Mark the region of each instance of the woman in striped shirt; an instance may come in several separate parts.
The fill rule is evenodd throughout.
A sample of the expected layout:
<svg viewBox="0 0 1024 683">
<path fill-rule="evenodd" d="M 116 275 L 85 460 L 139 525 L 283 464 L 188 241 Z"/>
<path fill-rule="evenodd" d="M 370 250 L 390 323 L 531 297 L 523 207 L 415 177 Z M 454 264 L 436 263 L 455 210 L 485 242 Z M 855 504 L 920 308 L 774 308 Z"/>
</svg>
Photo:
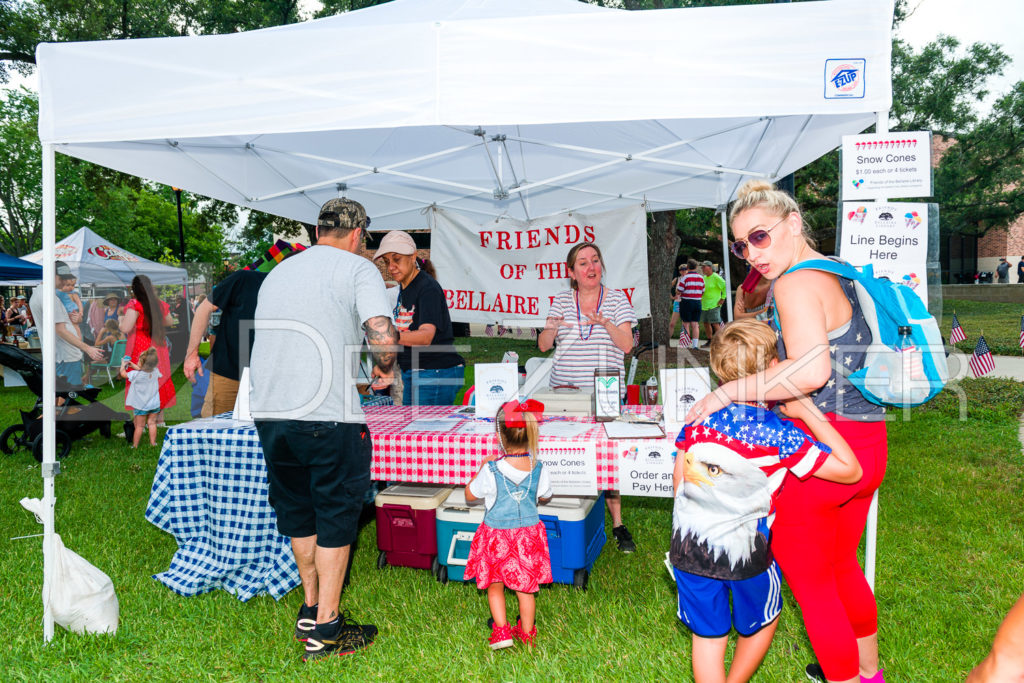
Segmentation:
<svg viewBox="0 0 1024 683">
<path fill-rule="evenodd" d="M 570 250 L 566 260 L 571 289 L 555 295 L 548 313 L 545 327 L 538 338 L 538 346 L 543 353 L 555 347 L 554 362 L 550 380 L 552 387 L 571 385 L 582 388 L 593 388 L 593 373 L 595 368 L 619 370 L 620 384 L 624 389 L 624 354 L 630 352 L 633 346 L 632 326 L 637 323 L 635 312 L 622 291 L 605 287 L 602 282 L 604 266 L 599 248 L 594 243 L 584 242 L 576 245 Z M 621 503 L 617 492 L 608 492 L 606 499 L 613 522 L 613 532 L 620 550 L 627 553 L 635 551 L 635 545 L 621 518 Z"/>
</svg>

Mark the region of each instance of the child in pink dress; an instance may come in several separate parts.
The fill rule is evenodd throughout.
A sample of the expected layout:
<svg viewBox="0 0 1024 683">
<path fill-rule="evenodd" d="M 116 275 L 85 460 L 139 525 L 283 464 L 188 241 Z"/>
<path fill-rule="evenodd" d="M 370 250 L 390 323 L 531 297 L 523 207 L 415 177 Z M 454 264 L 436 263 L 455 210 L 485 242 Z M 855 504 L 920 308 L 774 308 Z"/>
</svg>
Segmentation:
<svg viewBox="0 0 1024 683">
<path fill-rule="evenodd" d="M 553 582 L 545 527 L 538 514 L 537 503 L 549 500 L 552 494 L 549 475 L 536 458 L 540 416 L 544 406 L 533 399 L 522 403 L 515 401 L 507 403 L 498 411 L 495 420 L 502 454 L 485 456 L 479 472 L 465 489 L 467 503 L 483 498 L 487 509 L 483 521 L 473 538 L 465 573 L 466 580 L 475 578 L 479 589 L 486 589 L 493 623 L 489 644 L 495 650 L 512 646 L 516 640 L 533 646 L 536 635 L 534 595 L 541 584 Z M 512 628 L 506 618 L 505 587 L 516 591 L 521 617 Z"/>
</svg>

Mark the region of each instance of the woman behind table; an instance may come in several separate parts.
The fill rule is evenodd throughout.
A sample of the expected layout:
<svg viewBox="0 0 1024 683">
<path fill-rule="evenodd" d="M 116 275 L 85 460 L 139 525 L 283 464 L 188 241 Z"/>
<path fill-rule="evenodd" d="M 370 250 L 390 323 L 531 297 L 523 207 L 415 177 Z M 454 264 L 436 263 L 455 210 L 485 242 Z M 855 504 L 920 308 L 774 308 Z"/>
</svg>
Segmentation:
<svg viewBox="0 0 1024 683">
<path fill-rule="evenodd" d="M 164 423 L 163 409 L 175 405 L 175 391 L 172 380 L 169 358 L 169 352 L 166 342 L 166 329 L 173 321 L 169 313 L 169 306 L 157 298 L 150 279 L 144 275 L 136 275 L 132 281 L 131 286 L 133 297 L 126 305 L 124 315 L 119 324 L 120 331 L 127 335 L 126 351 L 133 363 L 138 364 L 141 353 L 152 346 L 156 349 L 158 358 L 158 370 L 160 374 L 160 413 L 157 419 L 159 425 Z M 126 405 L 129 410 L 135 408 L 127 403 L 130 382 L 126 382 Z"/>
<path fill-rule="evenodd" d="M 624 354 L 633 350 L 632 326 L 637 323 L 637 318 L 628 300 L 621 291 L 607 288 L 602 283 L 604 264 L 599 248 L 593 243 L 585 242 L 576 245 L 569 251 L 566 262 L 571 288 L 556 295 L 549 310 L 545 327 L 538 337 L 538 347 L 543 353 L 556 346 L 550 381 L 552 387 L 572 385 L 576 387 L 594 389 L 594 369 L 616 369 L 620 376 L 620 385 L 624 388 Z M 613 521 L 613 532 L 620 551 L 630 553 L 635 551 L 635 544 L 629 531 L 622 522 L 620 498 L 617 491 L 606 493 L 607 505 Z"/>
<path fill-rule="evenodd" d="M 453 328 L 443 290 L 436 280 L 436 274 L 430 260 L 416 258 L 416 246 L 411 236 L 401 231 L 391 231 L 384 236 L 373 260 L 383 259 L 391 278 L 399 284 L 398 302 L 394 311 L 395 325 L 399 332 L 399 341 L 403 347 L 397 359 L 402 370 L 403 392 L 403 405 L 452 405 L 459 390 L 464 385 L 465 360 L 452 349 L 454 342 Z M 435 351 L 426 349 L 431 346 L 448 348 Z"/>
<path fill-rule="evenodd" d="M 871 337 L 850 282 L 820 271 L 804 270 L 784 275 L 789 268 L 805 260 L 823 258 L 804 237 L 800 210 L 793 198 L 761 180 L 744 184 L 729 214 L 734 237 L 733 252 L 774 284 L 774 302 L 780 326 L 779 356 L 782 361 L 770 369 L 723 385 L 693 406 L 685 421 L 691 423 L 735 401 L 785 400 L 807 394 L 853 449 L 864 473 L 858 484 L 842 485 L 816 479 L 788 482 L 779 499 L 772 540 L 772 550 L 801 609 L 812 646 L 828 681 L 883 681 L 877 653 L 877 609 L 874 596 L 857 561 L 857 551 L 873 493 L 882 481 L 888 456 L 883 408 L 870 403 L 832 365 L 838 361 L 851 373 L 861 367 Z"/>
</svg>

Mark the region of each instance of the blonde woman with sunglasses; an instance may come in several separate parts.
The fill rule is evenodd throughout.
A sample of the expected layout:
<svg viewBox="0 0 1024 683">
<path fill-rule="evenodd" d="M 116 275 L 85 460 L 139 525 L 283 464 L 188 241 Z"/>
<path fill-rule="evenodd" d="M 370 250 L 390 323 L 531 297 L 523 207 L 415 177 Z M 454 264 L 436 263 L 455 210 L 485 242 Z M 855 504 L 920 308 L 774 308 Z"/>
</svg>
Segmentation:
<svg viewBox="0 0 1024 683">
<path fill-rule="evenodd" d="M 862 366 L 866 348 L 872 340 L 851 283 L 833 275 L 810 269 L 787 274 L 788 269 L 803 261 L 825 258 L 805 236 L 801 213 L 794 199 L 763 180 L 746 182 L 730 210 L 734 253 L 774 285 L 774 302 L 780 334 L 779 363 L 759 373 L 725 383 L 692 407 L 686 422 L 698 422 L 733 402 L 786 401 L 806 395 L 851 446 L 864 473 L 857 484 L 841 484 L 815 479 L 788 482 L 778 501 L 771 547 L 802 612 L 809 637 L 826 680 L 836 682 L 883 681 L 877 651 L 877 610 L 874 596 L 857 561 L 857 551 L 873 493 L 884 477 L 887 455 L 884 409 L 868 402 L 845 377 Z M 812 431 L 799 420 L 793 420 L 800 429 Z"/>
</svg>

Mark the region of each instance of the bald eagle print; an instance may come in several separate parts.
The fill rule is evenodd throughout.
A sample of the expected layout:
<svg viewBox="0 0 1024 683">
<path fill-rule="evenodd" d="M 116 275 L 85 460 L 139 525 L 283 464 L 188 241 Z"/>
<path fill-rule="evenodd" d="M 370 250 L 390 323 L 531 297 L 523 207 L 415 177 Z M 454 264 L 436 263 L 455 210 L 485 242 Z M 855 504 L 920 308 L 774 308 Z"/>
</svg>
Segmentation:
<svg viewBox="0 0 1024 683">
<path fill-rule="evenodd" d="M 735 403 L 717 412 L 701 423 L 686 427 L 677 441 L 677 458 L 683 458 L 683 479 L 674 501 L 670 560 L 681 571 L 722 580 L 743 580 L 765 571 L 771 565 L 770 528 L 774 515 L 774 497 L 790 472 L 802 479 L 812 475 L 828 456 L 829 448 L 814 441 L 791 423 L 763 409 Z"/>
</svg>

